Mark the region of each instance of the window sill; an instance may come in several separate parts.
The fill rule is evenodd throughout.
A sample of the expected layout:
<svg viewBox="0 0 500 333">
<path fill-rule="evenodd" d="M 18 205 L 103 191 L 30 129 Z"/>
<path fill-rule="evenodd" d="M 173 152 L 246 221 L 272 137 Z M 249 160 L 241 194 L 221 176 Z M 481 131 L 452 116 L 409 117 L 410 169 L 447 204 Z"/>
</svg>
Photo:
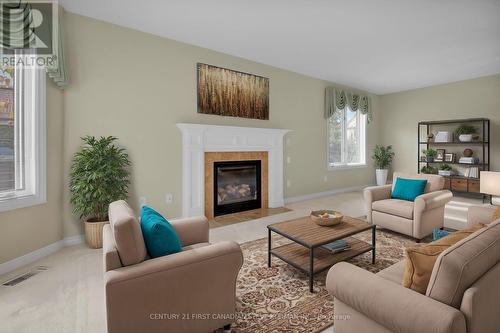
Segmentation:
<svg viewBox="0 0 500 333">
<path fill-rule="evenodd" d="M 31 194 L 31 195 L 18 196 L 14 196 L 2 198 L 0 198 L 0 212 L 4 212 L 21 208 L 24 208 L 37 205 L 46 203 L 46 199 L 44 196 Z"/>
<path fill-rule="evenodd" d="M 328 165 L 328 170 L 334 171 L 336 170 L 340 170 L 359 169 L 366 168 L 369 166 L 366 164 L 355 164 L 351 165 Z"/>
</svg>

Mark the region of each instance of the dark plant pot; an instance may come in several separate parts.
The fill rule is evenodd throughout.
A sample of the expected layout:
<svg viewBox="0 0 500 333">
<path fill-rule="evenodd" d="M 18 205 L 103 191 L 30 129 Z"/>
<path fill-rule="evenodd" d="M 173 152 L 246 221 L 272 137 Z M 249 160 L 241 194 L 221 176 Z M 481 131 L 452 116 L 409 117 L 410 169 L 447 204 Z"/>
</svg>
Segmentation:
<svg viewBox="0 0 500 333">
<path fill-rule="evenodd" d="M 432 157 L 428 156 L 427 158 L 427 162 L 434 162 L 434 157 Z"/>
</svg>

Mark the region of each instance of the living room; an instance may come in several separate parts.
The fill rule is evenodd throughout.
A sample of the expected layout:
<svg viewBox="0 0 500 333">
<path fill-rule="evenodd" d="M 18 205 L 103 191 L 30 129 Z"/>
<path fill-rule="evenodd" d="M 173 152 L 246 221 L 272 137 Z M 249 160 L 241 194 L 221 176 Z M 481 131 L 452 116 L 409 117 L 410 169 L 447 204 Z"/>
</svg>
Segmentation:
<svg viewBox="0 0 500 333">
<path fill-rule="evenodd" d="M 32 53 L 24 44 L 14 45 L 17 38 L 3 38 L 0 83 L 0 324 L 4 332 L 408 332 L 499 332 L 500 324 L 494 311 L 500 303 L 498 288 L 500 249 L 498 222 L 493 219 L 500 194 L 500 40 L 499 1 L 452 2 L 390 1 L 318 2 L 110 1 L 63 0 L 42 5 L 27 0 L 1 10 L 4 21 L 34 8 L 52 18 L 52 48 L 47 56 L 41 48 L 36 58 L 46 65 L 4 61 Z M 439 289 L 439 268 L 449 265 L 448 276 L 461 269 L 474 272 Z M 409 276 L 412 264 L 426 271 Z M 154 232 L 158 224 L 169 237 Z M 145 225 L 148 215 L 154 222 L 149 230 Z M 433 258 L 423 264 L 422 253 Z M 456 266 L 470 259 L 471 266 Z M 459 294 L 450 291 L 455 282 Z"/>
</svg>

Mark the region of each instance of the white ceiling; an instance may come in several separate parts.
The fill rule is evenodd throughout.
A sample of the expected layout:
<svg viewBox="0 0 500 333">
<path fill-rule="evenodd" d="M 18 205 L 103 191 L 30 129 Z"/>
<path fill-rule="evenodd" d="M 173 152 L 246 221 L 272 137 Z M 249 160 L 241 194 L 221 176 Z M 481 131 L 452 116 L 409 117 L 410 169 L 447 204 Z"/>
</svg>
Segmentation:
<svg viewBox="0 0 500 333">
<path fill-rule="evenodd" d="M 379 94 L 383 94 L 500 73 L 500 0 L 257 0 L 59 0 L 69 11 L 142 31 L 211 49 L 251 60 Z"/>
</svg>

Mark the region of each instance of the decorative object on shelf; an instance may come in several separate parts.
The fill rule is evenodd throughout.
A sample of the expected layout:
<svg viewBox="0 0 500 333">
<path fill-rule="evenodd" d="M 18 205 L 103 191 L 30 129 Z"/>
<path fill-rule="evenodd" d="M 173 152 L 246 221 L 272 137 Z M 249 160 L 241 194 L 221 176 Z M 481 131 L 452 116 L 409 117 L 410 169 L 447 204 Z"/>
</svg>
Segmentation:
<svg viewBox="0 0 500 333">
<path fill-rule="evenodd" d="M 442 162 L 444 161 L 445 153 L 445 149 L 437 149 L 436 151 L 436 155 L 434 161 L 437 162 Z"/>
<path fill-rule="evenodd" d="M 422 162 L 426 162 L 426 157 L 427 156 L 423 155 L 421 156 L 420 157 L 420 161 Z"/>
<path fill-rule="evenodd" d="M 480 162 L 479 158 L 477 157 L 461 157 L 460 156 L 459 163 L 464 164 L 479 164 Z"/>
<path fill-rule="evenodd" d="M 452 142 L 453 137 L 451 132 L 445 131 L 438 131 L 435 137 L 434 142 L 437 143 L 445 143 Z"/>
<path fill-rule="evenodd" d="M 481 171 L 480 176 L 480 192 L 487 195 L 491 195 L 490 203 L 500 206 L 500 202 L 499 198 L 500 194 L 500 172 L 485 171 Z"/>
<path fill-rule="evenodd" d="M 427 136 L 427 142 L 430 143 L 434 142 L 434 135 L 433 133 L 429 133 Z"/>
<path fill-rule="evenodd" d="M 444 164 L 439 167 L 438 174 L 442 176 L 451 176 L 453 172 L 451 166 L 447 164 Z"/>
<path fill-rule="evenodd" d="M 333 226 L 341 223 L 344 215 L 337 211 L 329 210 L 317 210 L 311 212 L 310 217 L 313 222 L 320 226 Z"/>
<path fill-rule="evenodd" d="M 104 225 L 108 223 L 108 207 L 110 203 L 127 197 L 129 182 L 129 172 L 128 167 L 130 163 L 128 155 L 125 150 L 115 145 L 116 138 L 111 136 L 96 138 L 92 136 L 82 138 L 84 144 L 78 152 L 74 154 L 70 172 L 70 185 L 71 197 L 70 201 L 73 206 L 73 212 L 85 219 L 85 236 L 88 246 L 92 248 L 102 248 L 102 230 Z"/>
<path fill-rule="evenodd" d="M 266 120 L 269 120 L 269 79 L 264 77 L 223 68 L 200 63 L 197 64 L 198 102 L 198 113 Z"/>
<path fill-rule="evenodd" d="M 472 157 L 474 152 L 473 151 L 472 149 L 468 148 L 466 148 L 463 152 L 463 156 L 466 157 Z"/>
<path fill-rule="evenodd" d="M 426 157 L 426 161 L 429 162 L 434 162 L 434 158 L 436 157 L 437 153 L 437 151 L 431 148 L 427 148 L 429 149 L 425 149 L 422 151 L 423 153 Z"/>
<path fill-rule="evenodd" d="M 422 172 L 420 173 L 429 174 L 437 174 L 438 172 L 439 171 L 435 168 L 431 166 L 425 166 L 423 167 L 422 167 L 420 171 Z"/>
<path fill-rule="evenodd" d="M 462 124 L 455 130 L 455 134 L 457 135 L 460 142 L 471 142 L 473 139 L 473 135 L 478 133 L 478 129 L 474 126 L 467 124 Z"/>
<path fill-rule="evenodd" d="M 449 163 L 453 163 L 455 162 L 455 158 L 456 154 L 454 153 L 447 153 L 446 152 L 444 161 Z"/>
<path fill-rule="evenodd" d="M 374 151 L 372 158 L 374 160 L 376 168 L 376 177 L 377 185 L 385 185 L 387 181 L 388 170 L 391 165 L 393 158 L 395 154 L 392 150 L 392 145 L 386 146 L 376 145 Z"/>
</svg>

